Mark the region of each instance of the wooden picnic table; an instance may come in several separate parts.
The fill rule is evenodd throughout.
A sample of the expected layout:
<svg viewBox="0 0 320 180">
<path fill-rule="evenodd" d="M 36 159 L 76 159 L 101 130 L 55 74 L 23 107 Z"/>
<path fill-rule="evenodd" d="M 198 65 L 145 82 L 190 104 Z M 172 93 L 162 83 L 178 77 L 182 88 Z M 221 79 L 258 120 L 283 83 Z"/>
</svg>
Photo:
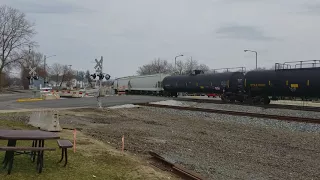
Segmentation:
<svg viewBox="0 0 320 180">
<path fill-rule="evenodd" d="M 48 132 L 39 130 L 1 130 L 0 128 L 0 140 L 43 140 L 54 139 L 58 139 L 60 138 L 57 133 L 52 132 Z"/>
<path fill-rule="evenodd" d="M 60 139 L 59 135 L 57 133 L 38 130 L 1 130 L 0 128 L 0 140 L 8 140 L 7 147 L 15 147 L 16 145 L 17 140 L 32 140 L 32 147 L 44 147 L 44 142 L 45 140 L 56 139 Z M 11 158 L 13 158 L 15 151 L 6 151 L 5 157 L 3 161 L 4 167 L 5 169 L 7 165 Z M 43 152 L 38 151 L 37 167 L 39 172 L 40 173 L 41 173 L 43 165 Z M 22 154 L 30 154 L 34 163 L 35 159 L 36 152 L 28 152 L 30 153 L 22 152 L 17 152 L 15 153 Z M 9 166 L 9 171 L 10 173 L 12 167 L 12 163 L 10 163 Z"/>
</svg>

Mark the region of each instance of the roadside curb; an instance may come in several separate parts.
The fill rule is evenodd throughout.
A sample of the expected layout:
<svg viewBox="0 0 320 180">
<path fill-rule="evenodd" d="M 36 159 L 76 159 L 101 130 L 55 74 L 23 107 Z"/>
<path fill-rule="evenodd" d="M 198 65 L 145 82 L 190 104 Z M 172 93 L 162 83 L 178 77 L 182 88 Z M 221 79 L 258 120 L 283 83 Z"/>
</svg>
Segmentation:
<svg viewBox="0 0 320 180">
<path fill-rule="evenodd" d="M 44 99 L 38 98 L 25 98 L 21 99 L 17 99 L 17 102 L 32 102 L 37 101 L 41 101 Z"/>
</svg>

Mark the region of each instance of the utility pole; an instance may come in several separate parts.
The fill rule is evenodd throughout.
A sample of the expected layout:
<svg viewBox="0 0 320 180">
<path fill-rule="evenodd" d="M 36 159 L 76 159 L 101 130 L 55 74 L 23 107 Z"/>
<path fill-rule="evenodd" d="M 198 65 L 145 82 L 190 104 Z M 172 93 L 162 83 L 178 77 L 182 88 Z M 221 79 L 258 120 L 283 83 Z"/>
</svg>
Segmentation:
<svg viewBox="0 0 320 180">
<path fill-rule="evenodd" d="M 47 64 L 46 63 L 47 58 L 48 58 L 56 56 L 57 55 L 52 55 L 48 57 L 45 55 L 44 56 L 44 87 L 46 87 L 47 79 L 47 73 L 46 68 Z"/>
<path fill-rule="evenodd" d="M 29 51 L 28 51 L 28 60 L 29 60 L 29 62 L 31 62 L 31 45 L 29 45 Z M 33 83 L 33 81 L 30 75 L 30 78 L 28 78 L 29 79 L 29 89 L 30 89 L 30 85 Z M 31 67 L 28 68 L 31 69 Z M 30 74 L 30 71 L 29 74 Z M 28 76 L 29 77 L 29 76 Z"/>
<path fill-rule="evenodd" d="M 44 87 L 46 87 L 47 74 L 46 71 L 46 55 L 44 55 Z"/>
</svg>

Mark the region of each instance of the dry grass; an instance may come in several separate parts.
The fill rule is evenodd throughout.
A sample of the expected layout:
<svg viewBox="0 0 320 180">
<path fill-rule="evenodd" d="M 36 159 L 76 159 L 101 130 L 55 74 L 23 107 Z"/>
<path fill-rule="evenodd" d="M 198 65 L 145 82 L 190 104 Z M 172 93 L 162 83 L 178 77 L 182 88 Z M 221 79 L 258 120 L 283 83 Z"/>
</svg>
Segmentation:
<svg viewBox="0 0 320 180">
<path fill-rule="evenodd" d="M 114 180 L 129 179 L 176 179 L 171 175 L 163 172 L 157 171 L 143 163 L 138 159 L 127 154 L 123 154 L 115 150 L 103 143 L 86 136 L 80 132 L 77 132 L 76 154 L 70 148 L 68 152 L 69 159 L 67 167 L 62 167 L 63 164 L 58 164 L 61 154 L 61 152 L 56 143 L 57 142 L 52 140 L 44 142 L 47 147 L 54 147 L 58 149 L 53 152 L 45 152 L 45 159 L 43 172 L 39 175 L 36 171 L 36 164 L 31 162 L 27 155 L 20 155 L 15 157 L 13 169 L 11 175 L 7 175 L 5 170 L 0 170 L 0 179 L 16 180 L 27 179 L 38 180 L 36 179 L 54 180 L 61 179 L 65 180 L 70 179 L 85 179 L 83 180 L 92 179 L 110 179 Z M 20 122 L 0 120 L 0 128 L 13 129 L 22 129 L 31 128 Z M 71 130 L 65 130 L 59 134 L 62 139 L 72 139 L 73 135 Z M 31 145 L 31 141 L 18 141 L 18 145 Z M 0 159 L 3 159 L 4 153 L 0 151 Z M 0 145 L 5 145 L 7 141 L 0 141 Z"/>
</svg>

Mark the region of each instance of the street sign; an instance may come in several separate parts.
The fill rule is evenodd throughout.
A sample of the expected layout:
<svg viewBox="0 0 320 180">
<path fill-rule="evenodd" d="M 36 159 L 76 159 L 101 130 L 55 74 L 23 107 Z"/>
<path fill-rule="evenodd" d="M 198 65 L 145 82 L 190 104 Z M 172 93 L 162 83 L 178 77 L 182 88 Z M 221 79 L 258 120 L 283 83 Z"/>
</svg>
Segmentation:
<svg viewBox="0 0 320 180">
<path fill-rule="evenodd" d="M 29 74 L 29 75 L 36 76 L 34 75 L 38 73 L 35 72 L 36 68 L 37 67 L 31 68 L 29 65 L 29 71 L 30 69 Z"/>
</svg>

